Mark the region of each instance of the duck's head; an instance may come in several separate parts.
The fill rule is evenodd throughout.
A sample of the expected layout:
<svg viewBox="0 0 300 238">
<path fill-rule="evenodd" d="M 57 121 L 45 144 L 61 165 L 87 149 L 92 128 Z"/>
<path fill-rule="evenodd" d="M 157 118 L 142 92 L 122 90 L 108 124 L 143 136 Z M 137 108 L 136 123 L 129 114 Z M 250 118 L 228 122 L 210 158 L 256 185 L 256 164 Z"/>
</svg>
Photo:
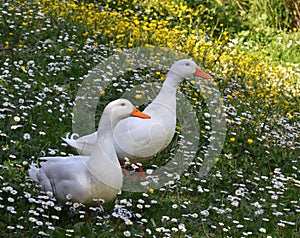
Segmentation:
<svg viewBox="0 0 300 238">
<path fill-rule="evenodd" d="M 178 75 L 180 75 L 181 78 L 192 78 L 195 76 L 200 77 L 206 79 L 212 79 L 213 77 L 209 74 L 200 69 L 195 62 L 189 59 L 181 59 L 183 60 L 176 61 L 171 67 L 169 71 Z"/>
<path fill-rule="evenodd" d="M 146 114 L 141 112 L 135 108 L 131 102 L 126 99 L 118 99 L 109 103 L 106 107 L 104 113 L 110 114 L 112 120 L 115 121 L 119 121 L 126 118 L 131 116 L 146 119 L 152 118 L 150 116 Z"/>
</svg>

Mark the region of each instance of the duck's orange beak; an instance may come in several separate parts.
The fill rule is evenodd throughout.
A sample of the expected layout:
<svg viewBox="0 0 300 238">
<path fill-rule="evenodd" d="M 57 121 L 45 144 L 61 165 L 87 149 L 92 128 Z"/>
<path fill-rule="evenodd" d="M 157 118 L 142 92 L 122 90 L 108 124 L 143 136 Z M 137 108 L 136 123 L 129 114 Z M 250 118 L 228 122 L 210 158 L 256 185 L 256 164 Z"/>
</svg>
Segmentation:
<svg viewBox="0 0 300 238">
<path fill-rule="evenodd" d="M 131 116 L 137 117 L 145 119 L 149 119 L 152 118 L 148 115 L 142 112 L 135 108 L 134 108 L 131 114 Z"/>
<path fill-rule="evenodd" d="M 196 73 L 195 71 L 194 76 L 196 76 L 206 79 L 212 79 L 213 77 L 199 68 L 200 67 L 196 67 Z"/>
</svg>

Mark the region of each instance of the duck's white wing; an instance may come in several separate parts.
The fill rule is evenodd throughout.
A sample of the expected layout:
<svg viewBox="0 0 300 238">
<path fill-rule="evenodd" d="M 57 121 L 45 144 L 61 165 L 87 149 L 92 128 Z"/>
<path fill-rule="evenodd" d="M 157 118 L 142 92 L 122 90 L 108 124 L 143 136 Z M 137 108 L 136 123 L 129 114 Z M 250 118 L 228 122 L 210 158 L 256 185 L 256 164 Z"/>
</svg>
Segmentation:
<svg viewBox="0 0 300 238">
<path fill-rule="evenodd" d="M 77 162 L 75 161 L 80 160 L 85 161 L 91 157 L 89 156 L 79 155 L 75 155 L 73 156 L 58 156 L 50 157 L 44 156 L 46 157 L 40 157 L 39 160 L 47 161 L 52 162 L 59 162 L 66 163 L 66 159 L 67 160 L 74 162 Z"/>
<path fill-rule="evenodd" d="M 119 159 L 123 160 L 125 156 L 129 158 L 132 163 L 140 161 L 141 162 L 154 155 L 160 151 L 163 147 L 166 142 L 167 138 L 167 133 L 164 126 L 156 121 L 151 120 L 143 120 L 136 118 L 129 118 L 119 122 L 114 131 L 114 143 Z M 139 157 L 138 161 L 133 160 Z"/>
<path fill-rule="evenodd" d="M 85 190 L 84 186 L 87 180 L 86 174 L 86 168 L 85 166 L 86 160 L 90 157 L 86 156 L 73 156 L 69 157 L 43 157 L 40 159 L 45 161 L 40 163 L 41 168 L 38 168 L 32 164 L 29 170 L 29 174 L 32 179 L 42 185 L 43 190 L 48 191 L 54 192 L 61 201 L 66 200 L 66 195 L 70 193 L 71 194 L 77 197 L 82 195 Z"/>
</svg>

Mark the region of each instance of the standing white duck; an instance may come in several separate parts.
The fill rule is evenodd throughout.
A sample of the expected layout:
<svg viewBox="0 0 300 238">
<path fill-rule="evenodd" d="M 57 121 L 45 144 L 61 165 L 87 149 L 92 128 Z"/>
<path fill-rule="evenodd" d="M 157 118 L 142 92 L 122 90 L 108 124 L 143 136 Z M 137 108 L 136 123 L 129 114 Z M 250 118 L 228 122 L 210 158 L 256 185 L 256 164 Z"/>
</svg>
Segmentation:
<svg viewBox="0 0 300 238">
<path fill-rule="evenodd" d="M 151 116 L 151 120 L 141 120 L 137 118 L 127 118 L 119 122 L 115 128 L 113 138 L 114 136 L 114 143 L 119 160 L 123 161 L 126 156 L 131 163 L 143 162 L 159 152 L 168 146 L 174 136 L 176 124 L 176 98 L 177 86 L 186 78 L 192 78 L 195 76 L 207 79 L 212 79 L 212 76 L 200 69 L 193 60 L 183 59 L 175 62 L 170 68 L 165 80 L 159 93 L 153 101 L 142 111 Z M 67 134 L 67 137 L 62 139 L 77 150 L 79 154 L 89 155 L 90 154 L 97 137 L 97 132 L 81 137 L 75 140 Z"/>
<path fill-rule="evenodd" d="M 68 201 L 67 197 L 70 193 L 71 200 L 88 205 L 96 204 L 95 199 L 102 199 L 107 202 L 113 199 L 120 190 L 123 182 L 123 177 L 122 173 L 113 142 L 113 130 L 119 121 L 123 119 L 131 116 L 143 118 L 150 118 L 150 116 L 139 111 L 126 99 L 118 99 L 108 104 L 104 110 L 100 120 L 95 142 L 89 156 L 52 157 L 42 157 L 41 160 L 46 160 L 46 162 L 41 162 L 41 168 L 37 168 L 34 164 L 31 164 L 29 171 L 30 178 L 41 184 L 44 191 L 52 191 L 58 198 L 60 202 Z"/>
</svg>

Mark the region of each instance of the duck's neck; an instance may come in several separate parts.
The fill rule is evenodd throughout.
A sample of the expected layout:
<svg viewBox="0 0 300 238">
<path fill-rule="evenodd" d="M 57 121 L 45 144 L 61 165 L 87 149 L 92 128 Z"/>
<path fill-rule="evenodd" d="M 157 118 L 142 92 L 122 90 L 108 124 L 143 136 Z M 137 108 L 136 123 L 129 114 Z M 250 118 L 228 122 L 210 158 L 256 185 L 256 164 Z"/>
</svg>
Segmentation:
<svg viewBox="0 0 300 238">
<path fill-rule="evenodd" d="M 104 149 L 107 154 L 108 152 L 111 158 L 106 158 L 104 159 L 109 159 L 110 161 L 114 161 L 118 166 L 119 164 L 116 154 L 115 149 L 112 142 L 113 140 L 113 129 L 116 125 L 118 121 L 114 120 L 112 116 L 110 115 L 105 111 L 104 111 L 101 117 L 98 127 L 97 134 L 97 138 L 96 142 L 97 146 L 95 150 L 99 148 Z M 99 160 L 96 158 L 92 158 L 90 159 Z"/>
<path fill-rule="evenodd" d="M 153 99 L 152 105 L 159 104 L 162 104 L 166 106 L 175 110 L 176 110 L 176 96 L 177 88 L 179 84 L 183 79 L 180 75 L 174 72 L 170 71 L 169 71 L 166 77 L 166 79 L 162 86 L 162 87 L 160 91 L 154 100 Z M 157 108 L 158 105 L 156 105 Z"/>
<path fill-rule="evenodd" d="M 103 140 L 103 137 L 108 138 L 113 136 L 113 128 L 116 126 L 117 122 L 118 121 L 113 120 L 112 116 L 108 114 L 108 112 L 107 111 L 103 111 L 98 127 L 97 132 L 97 140 Z"/>
<path fill-rule="evenodd" d="M 87 162 L 87 168 L 92 175 L 99 181 L 109 186 L 119 189 L 122 183 L 122 174 L 120 166 L 113 143 L 113 129 L 116 123 L 112 120 L 110 116 L 105 116 L 103 112 L 98 128 L 96 144 L 95 144 L 89 160 Z"/>
</svg>

